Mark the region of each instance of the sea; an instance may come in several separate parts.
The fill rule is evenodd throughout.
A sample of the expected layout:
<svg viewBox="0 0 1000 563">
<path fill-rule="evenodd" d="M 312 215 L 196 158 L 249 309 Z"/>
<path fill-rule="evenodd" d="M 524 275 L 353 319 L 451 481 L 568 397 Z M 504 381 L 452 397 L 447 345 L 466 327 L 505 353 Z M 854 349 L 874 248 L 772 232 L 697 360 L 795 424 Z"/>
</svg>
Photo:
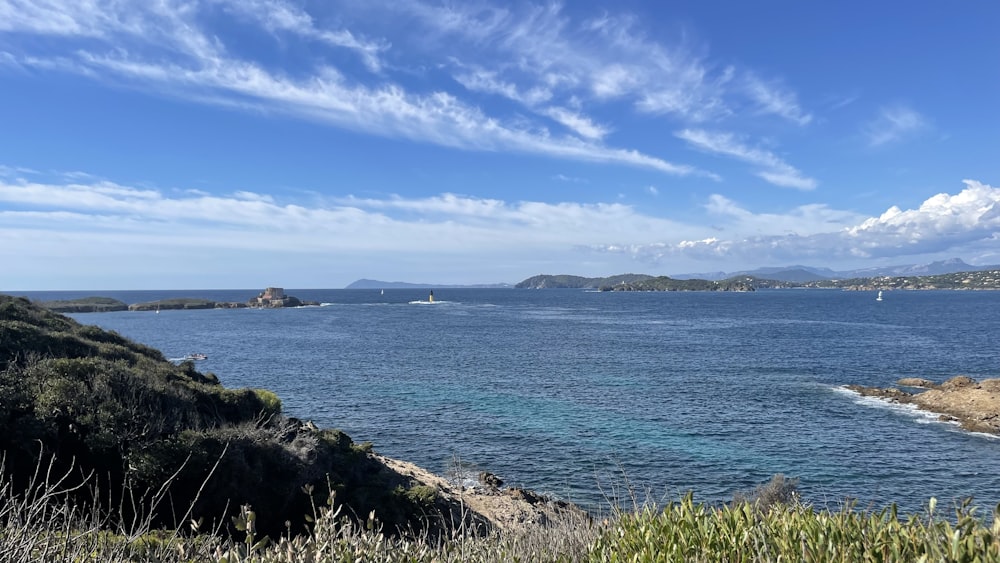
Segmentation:
<svg viewBox="0 0 1000 563">
<path fill-rule="evenodd" d="M 920 512 L 934 496 L 943 507 L 969 497 L 987 515 L 1000 501 L 1000 438 L 965 431 L 930 414 L 853 394 L 843 385 L 890 386 L 904 376 L 943 381 L 959 374 L 980 378 L 1000 377 L 1000 291 L 892 291 L 879 303 L 874 292 L 829 290 L 764 290 L 747 293 L 685 292 L 620 293 L 579 290 L 436 289 L 433 304 L 426 289 L 286 289 L 286 293 L 322 306 L 270 310 L 238 309 L 73 314 L 75 320 L 108 329 L 161 350 L 169 359 L 200 351 L 208 356 L 197 368 L 215 373 L 226 387 L 269 388 L 282 398 L 285 414 L 347 432 L 356 442 L 371 442 L 377 452 L 453 476 L 489 470 L 509 485 L 523 487 L 600 512 L 623 502 L 672 502 L 690 492 L 698 502 L 721 503 L 779 474 L 798 479 L 802 500 L 835 510 L 846 503 L 876 511 L 894 503 L 901 511 Z M 181 296 L 244 302 L 260 290 L 12 292 L 41 300 L 101 295 L 133 303 Z"/>
</svg>

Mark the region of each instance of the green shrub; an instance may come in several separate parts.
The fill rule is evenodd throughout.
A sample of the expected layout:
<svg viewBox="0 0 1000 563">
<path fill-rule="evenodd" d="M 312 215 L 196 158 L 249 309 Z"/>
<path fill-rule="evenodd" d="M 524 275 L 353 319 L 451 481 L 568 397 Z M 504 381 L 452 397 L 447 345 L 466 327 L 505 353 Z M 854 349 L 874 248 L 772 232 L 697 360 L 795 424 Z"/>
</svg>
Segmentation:
<svg viewBox="0 0 1000 563">
<path fill-rule="evenodd" d="M 405 498 L 410 502 L 419 507 L 426 509 L 433 507 L 438 496 L 438 490 L 432 486 L 422 485 L 413 485 L 403 491 Z"/>
<path fill-rule="evenodd" d="M 261 406 L 261 415 L 263 416 L 270 417 L 280 415 L 282 411 L 282 403 L 279 397 L 274 393 L 268 390 L 260 389 L 252 389 Z"/>
<path fill-rule="evenodd" d="M 773 475 L 768 482 L 757 486 L 749 491 L 736 493 L 733 498 L 734 504 L 747 503 L 753 505 L 760 510 L 768 510 L 777 505 L 790 505 L 799 502 L 800 497 L 798 492 L 799 478 L 788 479 L 781 473 Z"/>
<path fill-rule="evenodd" d="M 900 520 L 893 506 L 876 513 L 858 512 L 848 505 L 836 512 L 815 510 L 800 504 L 775 504 L 766 513 L 745 502 L 719 508 L 694 503 L 689 495 L 679 502 L 671 503 L 660 512 L 648 510 L 621 516 L 593 545 L 590 561 L 818 561 L 1000 561 L 1000 505 L 994 515 L 991 527 L 977 518 L 968 503 L 957 507 L 954 518 L 941 518 L 935 514 L 933 498 L 925 515 Z"/>
</svg>

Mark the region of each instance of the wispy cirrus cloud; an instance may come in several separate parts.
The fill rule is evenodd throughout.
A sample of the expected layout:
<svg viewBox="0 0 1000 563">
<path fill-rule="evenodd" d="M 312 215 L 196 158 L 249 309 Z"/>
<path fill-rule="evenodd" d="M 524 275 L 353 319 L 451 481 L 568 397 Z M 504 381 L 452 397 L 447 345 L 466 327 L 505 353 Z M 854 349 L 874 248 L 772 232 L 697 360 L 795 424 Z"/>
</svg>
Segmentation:
<svg viewBox="0 0 1000 563">
<path fill-rule="evenodd" d="M 767 82 L 752 72 L 747 72 L 744 78 L 744 88 L 749 97 L 756 105 L 756 111 L 762 114 L 773 114 L 791 121 L 800 125 L 807 125 L 813 120 L 812 115 L 801 108 L 795 93 L 775 82 Z"/>
<path fill-rule="evenodd" d="M 213 0 L 222 5 L 227 12 L 250 20 L 273 33 L 283 32 L 317 40 L 332 46 L 350 50 L 358 54 L 369 69 L 375 72 L 381 71 L 382 65 L 381 54 L 390 48 L 390 42 L 383 40 L 370 40 L 359 36 L 347 29 L 325 29 L 317 26 L 313 17 L 301 8 L 279 0 Z"/>
<path fill-rule="evenodd" d="M 713 132 L 697 129 L 685 129 L 674 133 L 677 137 L 697 148 L 708 152 L 728 156 L 762 167 L 756 174 L 764 180 L 777 186 L 794 188 L 802 190 L 813 190 L 817 184 L 816 180 L 805 176 L 799 171 L 771 152 L 763 149 L 751 147 L 745 144 L 733 133 Z"/>
<path fill-rule="evenodd" d="M 567 134 L 554 134 L 543 124 L 496 116 L 446 90 L 412 91 L 393 80 L 377 76 L 366 82 L 336 66 L 320 62 L 294 69 L 276 68 L 236 53 L 232 45 L 202 22 L 206 6 L 219 6 L 272 33 L 281 32 L 302 43 L 319 42 L 360 52 L 370 69 L 385 69 L 378 56 L 389 47 L 384 41 L 360 41 L 352 31 L 319 29 L 311 16 L 279 0 L 256 0 L 245 4 L 223 0 L 205 3 L 183 3 L 173 0 L 150 4 L 137 2 L 105 3 L 50 0 L 40 5 L 12 0 L 0 0 L 0 15 L 20 14 L 4 21 L 2 29 L 11 33 L 90 38 L 94 43 L 54 42 L 62 47 L 41 53 L 9 52 L 19 66 L 49 71 L 70 72 L 99 80 L 204 103 L 284 113 L 366 133 L 438 144 L 464 150 L 497 150 L 539 154 L 553 158 L 597 162 L 647 168 L 674 175 L 717 175 L 632 149 L 607 146 L 602 141 L 607 129 L 584 115 L 554 104 L 538 110 L 566 129 Z M 480 75 L 478 84 L 482 86 L 487 75 Z M 60 15 L 50 22 L 52 12 Z"/>
<path fill-rule="evenodd" d="M 399 5 L 419 19 L 427 31 L 441 40 L 457 40 L 468 49 L 454 56 L 459 68 L 465 64 L 464 57 L 477 57 L 484 49 L 508 62 L 493 70 L 492 79 L 505 87 L 493 90 L 519 100 L 524 96 L 511 93 L 544 90 L 550 100 L 572 95 L 598 105 L 626 101 L 638 112 L 691 122 L 713 121 L 729 117 L 748 108 L 752 115 L 776 115 L 799 125 L 809 124 L 814 117 L 801 106 L 796 93 L 779 79 L 766 79 L 753 70 L 714 63 L 705 55 L 706 48 L 687 39 L 688 34 L 678 27 L 677 33 L 652 37 L 637 18 L 628 14 L 604 14 L 587 20 L 576 21 L 567 16 L 559 3 L 536 6 L 504 7 L 463 4 L 433 5 L 410 0 Z"/>
<path fill-rule="evenodd" d="M 919 133 L 929 126 L 927 121 L 921 114 L 910 108 L 903 105 L 895 105 L 882 108 L 878 116 L 866 125 L 863 132 L 871 147 L 878 147 L 902 141 Z"/>
</svg>

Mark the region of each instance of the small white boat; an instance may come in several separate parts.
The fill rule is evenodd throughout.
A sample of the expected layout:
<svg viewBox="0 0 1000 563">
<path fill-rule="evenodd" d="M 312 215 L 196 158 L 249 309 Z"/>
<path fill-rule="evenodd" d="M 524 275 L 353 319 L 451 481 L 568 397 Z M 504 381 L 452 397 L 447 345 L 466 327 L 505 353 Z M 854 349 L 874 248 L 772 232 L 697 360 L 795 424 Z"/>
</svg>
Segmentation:
<svg viewBox="0 0 1000 563">
<path fill-rule="evenodd" d="M 883 301 L 883 292 L 880 290 L 878 293 L 876 300 L 877 301 Z"/>
<path fill-rule="evenodd" d="M 183 361 L 198 361 L 205 360 L 209 357 L 205 354 L 201 353 L 191 353 L 186 355 L 183 359 Z"/>
</svg>

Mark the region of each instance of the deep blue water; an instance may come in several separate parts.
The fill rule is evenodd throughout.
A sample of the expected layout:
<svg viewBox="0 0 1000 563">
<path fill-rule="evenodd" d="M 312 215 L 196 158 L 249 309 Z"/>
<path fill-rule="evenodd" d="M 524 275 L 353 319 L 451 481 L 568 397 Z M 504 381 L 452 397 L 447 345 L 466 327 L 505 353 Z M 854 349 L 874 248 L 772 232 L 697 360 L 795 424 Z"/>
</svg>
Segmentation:
<svg viewBox="0 0 1000 563">
<path fill-rule="evenodd" d="M 596 508 L 627 482 L 657 500 L 674 499 L 690 489 L 699 501 L 719 502 L 780 472 L 798 478 L 806 500 L 835 507 L 847 497 L 877 509 L 893 501 L 905 510 L 920 510 L 932 495 L 946 504 L 969 495 L 987 511 L 1000 501 L 1000 439 L 968 433 L 917 412 L 862 399 L 838 388 L 845 383 L 887 386 L 903 376 L 941 380 L 961 373 L 977 378 L 1000 377 L 1000 292 L 891 292 L 878 304 L 873 293 L 812 290 L 780 290 L 751 293 L 602 293 L 571 290 L 439 290 L 434 305 L 411 304 L 428 296 L 419 290 L 285 290 L 289 294 L 330 304 L 322 307 L 275 310 L 214 310 L 81 314 L 73 316 L 161 349 L 170 358 L 198 350 L 210 356 L 198 368 L 216 373 L 227 387 L 265 387 L 280 394 L 287 414 L 345 430 L 357 441 L 372 441 L 377 451 L 445 473 L 456 458 L 499 475 L 507 481 Z M 228 291 L 33 293 L 39 299 L 105 294 L 131 302 L 178 296 L 244 301 L 257 290 Z"/>
</svg>

